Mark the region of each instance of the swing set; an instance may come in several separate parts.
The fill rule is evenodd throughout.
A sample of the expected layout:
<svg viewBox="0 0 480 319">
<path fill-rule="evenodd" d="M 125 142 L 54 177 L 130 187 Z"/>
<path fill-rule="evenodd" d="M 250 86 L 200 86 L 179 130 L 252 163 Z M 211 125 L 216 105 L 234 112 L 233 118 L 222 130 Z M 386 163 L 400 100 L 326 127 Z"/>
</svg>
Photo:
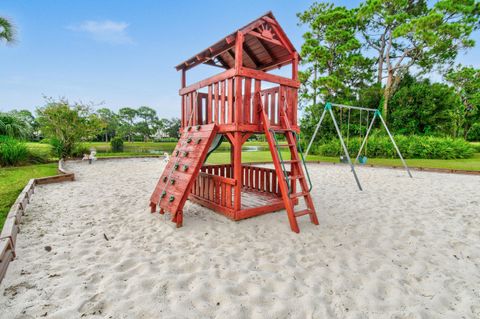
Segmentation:
<svg viewBox="0 0 480 319">
<path fill-rule="evenodd" d="M 366 164 L 367 160 L 367 149 L 368 137 L 374 124 L 376 118 L 379 118 L 387 133 L 402 163 L 410 178 L 412 178 L 411 173 L 402 155 L 379 110 L 375 109 L 326 102 L 325 107 L 312 137 L 304 154 L 304 158 L 306 158 L 324 119 L 328 111 L 331 117 L 345 155 L 340 157 L 341 162 L 349 164 L 353 175 L 359 190 L 363 190 L 360 182 L 355 170 L 355 163 Z M 360 135 L 362 142 L 356 157 L 354 161 L 351 160 L 348 150 L 350 135 L 351 110 L 360 110 Z M 332 107 L 336 107 L 340 108 L 340 125 L 343 121 L 343 109 L 348 109 L 347 124 L 347 143 L 345 143 L 342 133 L 341 126 L 338 125 Z M 362 138 L 362 112 L 366 111 L 366 125 L 367 129 L 364 137 Z M 371 122 L 370 120 L 370 113 L 374 113 Z"/>
</svg>

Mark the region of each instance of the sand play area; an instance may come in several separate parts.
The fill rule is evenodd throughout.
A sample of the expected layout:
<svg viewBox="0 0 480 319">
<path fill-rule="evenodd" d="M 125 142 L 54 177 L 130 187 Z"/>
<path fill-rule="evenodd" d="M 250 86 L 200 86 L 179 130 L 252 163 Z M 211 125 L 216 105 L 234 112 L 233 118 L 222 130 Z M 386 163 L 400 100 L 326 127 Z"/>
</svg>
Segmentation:
<svg viewBox="0 0 480 319">
<path fill-rule="evenodd" d="M 320 226 L 313 226 L 306 215 L 300 220 L 301 234 L 291 233 L 285 212 L 270 214 L 238 222 L 232 221 L 203 207 L 187 202 L 184 215 L 184 228 L 177 229 L 161 215 L 149 213 L 149 197 L 165 164 L 159 158 L 97 161 L 92 165 L 82 162 L 68 162 L 66 168 L 76 173 L 77 181 L 37 187 L 18 236 L 17 255 L 0 287 L 0 318 L 7 318 L 358 318 L 480 318 L 480 177 L 473 176 L 415 172 L 411 180 L 402 170 L 360 167 L 358 173 L 365 190 L 358 191 L 347 166 L 311 164 L 309 169 L 314 179 L 313 194 Z"/>
</svg>

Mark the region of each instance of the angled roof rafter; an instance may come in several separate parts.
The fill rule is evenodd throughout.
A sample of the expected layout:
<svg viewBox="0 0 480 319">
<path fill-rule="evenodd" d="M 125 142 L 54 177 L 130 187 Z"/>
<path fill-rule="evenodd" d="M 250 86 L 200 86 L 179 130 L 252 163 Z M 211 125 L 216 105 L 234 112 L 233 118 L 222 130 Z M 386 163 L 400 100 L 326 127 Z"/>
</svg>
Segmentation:
<svg viewBox="0 0 480 319">
<path fill-rule="evenodd" d="M 211 65 L 216 65 L 220 64 L 225 67 L 230 65 L 224 58 L 224 54 L 234 47 L 237 32 L 256 38 L 258 41 L 254 44 L 255 48 L 251 48 L 252 40 L 248 44 L 244 42 L 243 64 L 252 65 L 256 69 L 264 69 L 266 64 L 282 65 L 286 61 L 283 57 L 287 54 L 293 56 L 296 51 L 294 47 L 271 12 L 267 13 L 227 36 L 191 58 L 176 66 L 176 70 L 187 70 L 203 63 Z M 280 57 L 282 61 L 275 63 Z M 233 53 L 232 58 L 236 58 Z M 266 60 L 272 61 L 267 63 Z"/>
</svg>

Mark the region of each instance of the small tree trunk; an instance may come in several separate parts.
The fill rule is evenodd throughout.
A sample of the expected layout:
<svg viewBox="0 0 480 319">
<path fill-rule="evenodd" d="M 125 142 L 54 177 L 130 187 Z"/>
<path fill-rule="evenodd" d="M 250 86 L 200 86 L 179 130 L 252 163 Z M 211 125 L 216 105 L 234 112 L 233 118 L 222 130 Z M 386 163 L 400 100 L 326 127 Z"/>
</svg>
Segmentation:
<svg viewBox="0 0 480 319">
<path fill-rule="evenodd" d="M 389 101 L 391 94 L 392 87 L 393 81 L 393 72 L 389 72 L 387 79 L 387 81 L 384 92 L 383 111 L 383 116 L 385 121 L 387 122 L 388 114 L 388 107 Z"/>
</svg>

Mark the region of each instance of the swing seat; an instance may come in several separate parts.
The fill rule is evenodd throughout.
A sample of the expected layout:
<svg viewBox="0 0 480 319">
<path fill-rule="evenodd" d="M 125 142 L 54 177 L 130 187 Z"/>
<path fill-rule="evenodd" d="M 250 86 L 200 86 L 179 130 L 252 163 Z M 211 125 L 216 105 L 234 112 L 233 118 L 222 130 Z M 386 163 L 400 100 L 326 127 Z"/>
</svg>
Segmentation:
<svg viewBox="0 0 480 319">
<path fill-rule="evenodd" d="M 358 160 L 360 164 L 366 164 L 367 162 L 367 157 L 365 156 L 360 156 L 358 159 Z"/>
<path fill-rule="evenodd" d="M 347 157 L 342 155 L 339 159 L 341 163 L 349 163 L 348 160 L 348 158 Z"/>
</svg>

